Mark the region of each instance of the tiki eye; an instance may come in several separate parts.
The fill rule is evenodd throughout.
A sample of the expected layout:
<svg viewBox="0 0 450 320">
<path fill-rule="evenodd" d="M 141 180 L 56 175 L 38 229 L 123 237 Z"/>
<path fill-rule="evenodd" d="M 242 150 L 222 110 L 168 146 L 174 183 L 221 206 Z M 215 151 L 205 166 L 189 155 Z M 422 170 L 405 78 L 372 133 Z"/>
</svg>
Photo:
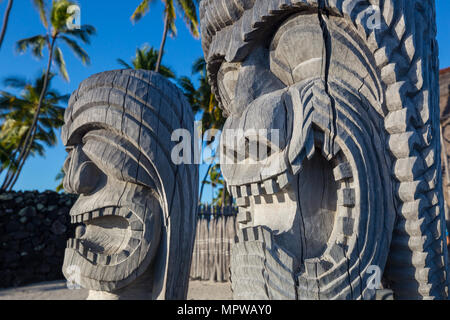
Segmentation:
<svg viewBox="0 0 450 320">
<path fill-rule="evenodd" d="M 240 64 L 236 63 L 232 63 L 224 62 L 221 67 L 218 73 L 218 85 L 220 96 L 225 108 L 229 109 L 231 104 L 235 97 L 237 83 L 239 74 L 239 70 Z"/>
<path fill-rule="evenodd" d="M 299 14 L 293 17 L 282 25 L 274 36 L 270 46 L 270 69 L 284 84 L 289 85 L 300 82 L 306 79 L 310 79 L 320 77 L 323 69 L 323 55 L 325 51 L 324 45 L 323 34 L 318 18 L 312 15 Z"/>
</svg>

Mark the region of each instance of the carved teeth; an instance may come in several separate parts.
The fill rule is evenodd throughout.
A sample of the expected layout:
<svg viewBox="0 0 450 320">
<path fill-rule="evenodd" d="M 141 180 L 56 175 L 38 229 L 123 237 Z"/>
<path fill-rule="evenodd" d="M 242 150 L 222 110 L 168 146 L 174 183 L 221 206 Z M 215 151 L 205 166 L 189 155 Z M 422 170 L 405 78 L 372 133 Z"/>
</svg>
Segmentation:
<svg viewBox="0 0 450 320">
<path fill-rule="evenodd" d="M 292 175 L 287 173 L 284 173 L 277 177 L 277 182 L 279 186 L 280 189 L 282 189 L 288 185 L 292 180 Z"/>
<path fill-rule="evenodd" d="M 82 225 L 78 226 L 75 230 L 75 236 L 78 240 L 79 239 L 85 234 L 86 228 L 84 225 Z"/>
<path fill-rule="evenodd" d="M 113 256 L 109 256 L 107 257 L 109 262 L 106 264 L 111 265 L 117 264 L 118 260 L 118 255 L 111 255 Z"/>
<path fill-rule="evenodd" d="M 240 198 L 236 198 L 236 205 L 239 207 L 245 207 L 249 206 L 250 202 L 249 204 L 249 198 L 247 197 L 244 197 Z"/>
<path fill-rule="evenodd" d="M 87 249 L 87 251 L 86 256 L 88 260 L 95 261 L 97 260 L 97 254 Z"/>
<path fill-rule="evenodd" d="M 231 186 L 230 188 L 231 194 L 234 196 L 232 197 L 239 198 L 241 197 L 240 190 L 237 186 Z"/>
<path fill-rule="evenodd" d="M 140 221 L 136 219 L 136 220 L 130 222 L 130 226 L 131 230 L 138 231 L 143 231 L 143 225 L 141 221 L 140 223 Z"/>
<path fill-rule="evenodd" d="M 338 181 L 346 179 L 353 177 L 352 170 L 350 163 L 346 162 L 340 164 L 333 170 L 334 176 L 336 181 Z"/>
<path fill-rule="evenodd" d="M 121 261 L 125 260 L 130 256 L 130 252 L 126 250 L 124 250 L 118 254 L 117 257 L 117 261 Z"/>
<path fill-rule="evenodd" d="M 136 230 L 132 230 L 131 233 L 131 238 L 137 239 L 141 239 L 142 237 L 142 231 Z"/>
<path fill-rule="evenodd" d="M 251 213 L 245 209 L 243 208 L 239 208 L 239 212 L 237 216 L 237 222 L 242 224 L 246 224 L 250 222 L 251 222 Z"/>
<path fill-rule="evenodd" d="M 111 216 L 115 215 L 116 208 L 114 207 L 108 207 L 103 209 L 103 215 L 106 216 Z"/>
<path fill-rule="evenodd" d="M 100 211 L 96 210 L 97 211 L 93 211 L 92 214 L 92 219 L 98 218 L 102 215 L 100 215 Z"/>
<path fill-rule="evenodd" d="M 66 245 L 67 248 L 73 248 L 75 243 L 73 238 L 69 239 L 68 238 Z"/>
<path fill-rule="evenodd" d="M 264 193 L 263 188 L 261 184 L 257 183 L 253 183 L 252 185 L 251 183 L 251 191 L 252 195 L 260 195 Z"/>
<path fill-rule="evenodd" d="M 126 208 L 110 207 L 100 209 L 89 212 L 71 216 L 71 222 L 75 224 L 89 221 L 100 217 L 111 216 L 120 216 L 128 220 L 131 232 L 131 236 L 129 242 L 124 250 L 116 254 L 108 255 L 94 252 L 89 247 L 84 245 L 86 239 L 81 239 L 85 233 L 87 227 L 83 224 L 78 226 L 75 231 L 75 238 L 69 239 L 67 242 L 67 248 L 70 248 L 76 251 L 88 260 L 95 264 L 104 265 L 113 265 L 128 258 L 135 249 L 141 244 L 143 235 L 144 225 L 142 221 L 133 212 Z"/>
<path fill-rule="evenodd" d="M 140 242 L 141 242 L 140 240 L 135 238 L 131 238 L 129 241 L 127 248 L 127 250 L 131 251 L 139 246 Z"/>
<path fill-rule="evenodd" d="M 81 243 L 82 242 L 78 239 L 74 239 L 73 248 L 74 249 L 79 250 Z"/>
<path fill-rule="evenodd" d="M 343 189 L 339 192 L 338 197 L 338 204 L 347 207 L 354 207 L 355 205 L 355 190 L 353 189 Z"/>
<path fill-rule="evenodd" d="M 244 185 L 240 187 L 241 192 L 242 196 L 247 197 L 245 196 L 249 196 L 253 193 L 251 193 L 251 189 L 249 185 Z"/>
<path fill-rule="evenodd" d="M 264 187 L 265 189 L 267 194 L 272 194 L 276 193 L 280 190 L 279 187 L 274 179 L 271 179 L 264 181 Z"/>
<path fill-rule="evenodd" d="M 82 242 L 81 243 L 80 241 L 78 250 L 83 256 L 87 257 L 88 252 L 88 248 L 84 246 Z"/>
<path fill-rule="evenodd" d="M 125 208 L 109 207 L 105 207 L 107 208 L 103 208 L 95 210 L 89 212 L 71 216 L 71 223 L 75 224 L 78 223 L 84 222 L 95 219 L 100 217 L 109 216 L 121 216 L 128 219 L 132 218 L 133 214 L 134 213 Z"/>
<path fill-rule="evenodd" d="M 102 254 L 98 255 L 97 259 L 97 263 L 101 265 L 107 265 L 108 257 L 107 255 L 100 255 Z"/>
<path fill-rule="evenodd" d="M 276 177 L 266 180 L 262 182 L 255 183 L 238 186 L 231 186 L 229 189 L 234 198 L 238 199 L 252 196 L 269 195 L 274 194 L 278 192 L 282 189 L 286 187 L 292 180 L 292 176 L 287 173 L 284 173 Z"/>
</svg>

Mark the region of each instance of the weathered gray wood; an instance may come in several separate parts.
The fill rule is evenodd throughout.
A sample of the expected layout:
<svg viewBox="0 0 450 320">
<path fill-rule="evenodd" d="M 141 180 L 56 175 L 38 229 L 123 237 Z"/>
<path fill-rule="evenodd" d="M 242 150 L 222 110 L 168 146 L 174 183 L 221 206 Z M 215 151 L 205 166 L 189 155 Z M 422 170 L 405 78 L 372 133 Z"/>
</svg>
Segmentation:
<svg viewBox="0 0 450 320">
<path fill-rule="evenodd" d="M 241 241 L 234 246 L 231 268 L 235 298 L 271 298 L 279 293 L 260 275 L 278 268 L 263 259 L 267 254 L 263 240 L 252 238 L 258 227 L 267 228 L 278 248 L 298 264 L 291 272 L 297 283 L 295 299 L 376 299 L 376 289 L 367 286 L 372 266 L 377 266 L 397 299 L 446 299 L 448 295 L 448 267 L 443 204 L 438 108 L 438 68 L 434 1 L 413 0 L 323 1 L 297 0 L 243 0 L 239 1 L 203 0 L 200 9 L 203 47 L 213 90 L 228 118 L 225 129 L 281 129 L 281 139 L 270 156 L 249 164 L 248 144 L 255 140 L 254 134 L 245 132 L 235 145 L 228 140 L 224 129 L 222 161 L 227 153 L 238 155 L 237 161 L 221 164 L 224 177 L 240 208 Z M 291 288 L 283 287 L 280 296 L 288 296 Z"/>
<path fill-rule="evenodd" d="M 198 173 L 196 165 L 185 164 L 175 165 L 171 158 L 171 151 L 177 142 L 171 140 L 172 131 L 183 128 L 193 135 L 193 116 L 191 110 L 178 88 L 156 73 L 139 70 L 116 70 L 95 75 L 84 81 L 72 96 L 66 113 L 62 136 L 64 144 L 71 150 L 65 165 L 66 176 L 64 183 L 66 191 L 81 194 L 71 211 L 72 221 L 86 225 L 78 227 L 77 238 L 69 241 L 63 268 L 64 274 L 70 268 L 79 268 L 79 284 L 91 290 L 90 298 L 123 299 L 186 299 L 196 224 Z"/>
<path fill-rule="evenodd" d="M 231 246 L 236 236 L 236 217 L 233 213 L 236 209 L 231 207 L 219 208 L 207 206 L 205 207 L 201 206 L 197 224 L 197 232 L 193 252 L 193 259 L 191 269 L 191 279 L 197 280 L 223 282 L 229 281 L 230 274 L 229 270 L 230 268 Z"/>
</svg>

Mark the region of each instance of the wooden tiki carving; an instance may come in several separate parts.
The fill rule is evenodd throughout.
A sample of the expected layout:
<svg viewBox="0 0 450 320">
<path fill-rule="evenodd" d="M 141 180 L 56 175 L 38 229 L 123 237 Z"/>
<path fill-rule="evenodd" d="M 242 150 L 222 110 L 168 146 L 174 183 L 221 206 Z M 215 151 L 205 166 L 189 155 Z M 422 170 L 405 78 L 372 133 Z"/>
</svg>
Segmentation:
<svg viewBox="0 0 450 320">
<path fill-rule="evenodd" d="M 66 250 L 63 271 L 67 278 L 77 276 L 81 286 L 90 289 L 90 298 L 123 299 L 186 299 L 196 223 L 198 176 L 197 166 L 186 164 L 175 165 L 171 158 L 172 148 L 179 142 L 172 141 L 172 132 L 177 129 L 186 129 L 192 136 L 194 121 L 192 111 L 181 92 L 175 85 L 156 73 L 142 70 L 118 70 L 97 74 L 84 81 L 72 95 L 65 116 L 62 138 L 69 152 L 64 168 L 66 175 L 63 185 L 67 191 L 81 195 L 71 211 L 72 222 L 80 224 L 77 228 L 76 237 L 69 240 Z"/>
<path fill-rule="evenodd" d="M 434 0 L 203 0 L 201 7 L 202 41 L 212 87 L 228 119 L 222 137 L 222 171 L 229 187 L 240 208 L 239 219 L 241 229 L 233 249 L 231 264 L 231 279 L 235 299 L 374 299 L 382 285 L 392 290 L 396 299 L 446 299 L 448 295 L 447 266 L 440 152 L 438 85 L 438 67 Z"/>
</svg>

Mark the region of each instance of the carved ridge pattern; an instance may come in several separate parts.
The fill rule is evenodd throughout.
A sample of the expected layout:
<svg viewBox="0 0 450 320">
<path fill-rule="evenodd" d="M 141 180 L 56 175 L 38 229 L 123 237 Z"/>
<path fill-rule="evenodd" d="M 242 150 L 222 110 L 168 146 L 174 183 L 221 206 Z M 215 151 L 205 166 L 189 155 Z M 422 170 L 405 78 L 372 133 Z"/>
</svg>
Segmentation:
<svg viewBox="0 0 450 320">
<path fill-rule="evenodd" d="M 296 260 L 288 253 L 279 248 L 273 238 L 271 231 L 267 228 L 259 226 L 254 228 L 247 228 L 240 231 L 236 237 L 231 258 L 231 264 L 238 266 L 233 274 L 231 272 L 232 282 L 232 290 L 238 293 L 234 295 L 234 299 L 276 300 L 295 300 L 297 297 L 294 275 Z M 243 275 L 249 272 L 260 275 L 256 278 L 249 279 Z"/>
</svg>

